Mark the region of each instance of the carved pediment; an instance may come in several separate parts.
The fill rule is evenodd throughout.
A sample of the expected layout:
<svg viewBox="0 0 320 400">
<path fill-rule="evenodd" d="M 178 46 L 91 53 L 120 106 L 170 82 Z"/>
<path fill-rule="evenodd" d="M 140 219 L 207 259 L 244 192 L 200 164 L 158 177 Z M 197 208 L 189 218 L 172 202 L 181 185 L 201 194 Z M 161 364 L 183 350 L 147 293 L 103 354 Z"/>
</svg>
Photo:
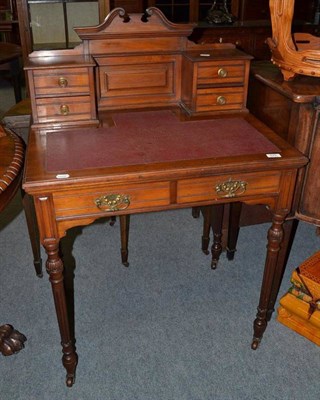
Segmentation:
<svg viewBox="0 0 320 400">
<path fill-rule="evenodd" d="M 154 7 L 150 7 L 143 13 L 127 14 L 123 8 L 116 8 L 110 12 L 101 24 L 93 27 L 84 27 L 74 28 L 75 31 L 82 40 L 126 38 L 148 37 L 177 36 L 186 37 L 190 35 L 196 24 L 175 24 L 169 21 L 160 10 Z"/>
</svg>

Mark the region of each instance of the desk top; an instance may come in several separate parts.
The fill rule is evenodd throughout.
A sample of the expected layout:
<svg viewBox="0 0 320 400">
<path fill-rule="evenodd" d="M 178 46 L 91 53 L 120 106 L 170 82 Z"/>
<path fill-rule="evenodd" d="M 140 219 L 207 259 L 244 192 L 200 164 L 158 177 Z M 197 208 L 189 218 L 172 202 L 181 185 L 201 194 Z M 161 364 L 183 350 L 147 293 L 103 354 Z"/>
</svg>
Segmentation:
<svg viewBox="0 0 320 400">
<path fill-rule="evenodd" d="M 203 118 L 189 117 L 176 109 L 172 110 L 144 111 L 108 114 L 102 127 L 61 130 L 35 129 L 31 131 L 29 142 L 24 187 L 30 189 L 45 184 L 59 186 L 104 180 L 116 182 L 125 175 L 127 181 L 134 180 L 149 179 L 156 174 L 158 179 L 160 175 L 188 176 L 192 177 L 192 173 L 200 174 L 239 171 L 275 169 L 287 165 L 288 169 L 306 162 L 298 151 L 294 149 L 251 115 Z"/>
<path fill-rule="evenodd" d="M 53 132 L 48 134 L 47 139 L 46 169 L 50 172 L 66 172 L 90 168 L 113 167 L 118 166 L 141 165 L 163 162 L 176 162 L 186 160 L 192 160 L 245 155 L 263 153 L 277 153 L 281 150 L 267 139 L 255 128 L 242 118 L 226 118 L 214 120 L 186 121 L 180 121 L 177 116 L 168 110 L 156 111 L 119 113 L 113 116 L 114 125 L 110 127 L 90 128 L 78 130 Z"/>
</svg>

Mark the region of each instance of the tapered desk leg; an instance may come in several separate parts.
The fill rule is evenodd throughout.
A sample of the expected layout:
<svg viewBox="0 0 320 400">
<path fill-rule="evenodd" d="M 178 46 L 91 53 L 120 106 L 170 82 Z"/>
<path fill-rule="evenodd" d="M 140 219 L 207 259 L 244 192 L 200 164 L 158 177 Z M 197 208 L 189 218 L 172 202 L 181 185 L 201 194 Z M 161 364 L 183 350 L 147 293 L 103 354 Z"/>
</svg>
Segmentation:
<svg viewBox="0 0 320 400">
<path fill-rule="evenodd" d="M 260 295 L 260 299 L 256 318 L 254 322 L 254 334 L 251 348 L 256 350 L 262 338 L 264 332 L 267 326 L 271 297 L 277 295 L 273 291 L 278 265 L 277 265 L 281 243 L 283 239 L 283 228 L 282 226 L 286 215 L 278 213 L 280 214 L 274 214 L 273 218 L 272 225 L 268 232 L 268 238 L 267 253 L 263 278 Z"/>
<path fill-rule="evenodd" d="M 130 215 L 122 215 L 118 217 L 120 221 L 121 241 L 121 257 L 122 263 L 125 267 L 129 267 L 128 256 L 128 245 L 129 233 L 130 219 Z"/>
<path fill-rule="evenodd" d="M 280 287 L 285 269 L 287 264 L 288 259 L 299 222 L 297 219 L 293 219 L 286 221 L 283 225 L 283 229 L 284 235 L 277 263 L 277 267 L 272 287 L 272 291 L 268 308 L 267 320 L 270 321 L 271 318 L 274 311 L 274 307 Z"/>
<path fill-rule="evenodd" d="M 204 254 L 208 255 L 209 253 L 208 249 L 210 240 L 211 217 L 211 206 L 203 206 L 205 207 L 201 207 L 201 212 L 203 215 L 203 226 L 202 243 L 201 247 Z"/>
<path fill-rule="evenodd" d="M 222 250 L 222 226 L 224 210 L 224 204 L 216 204 L 211 206 L 211 211 L 210 215 L 211 219 L 211 224 L 213 232 L 213 243 L 211 249 L 212 256 L 211 267 L 212 269 L 216 269 Z"/>
<path fill-rule="evenodd" d="M 240 202 L 230 203 L 229 221 L 228 224 L 228 230 L 227 247 L 226 252 L 227 250 L 227 256 L 228 260 L 233 260 L 236 249 L 237 242 L 240 228 L 240 219 L 242 207 L 242 203 Z"/>
<path fill-rule="evenodd" d="M 59 240 L 52 239 L 45 241 L 44 245 L 48 258 L 46 264 L 46 268 L 49 275 L 49 279 L 51 283 L 57 316 L 60 332 L 63 355 L 62 360 L 64 366 L 67 372 L 66 383 L 69 388 L 74 384 L 75 378 L 75 372 L 78 358 L 75 349 L 74 340 L 71 336 L 67 310 L 66 297 L 64 286 L 63 269 L 63 264 L 59 254 Z"/>
</svg>

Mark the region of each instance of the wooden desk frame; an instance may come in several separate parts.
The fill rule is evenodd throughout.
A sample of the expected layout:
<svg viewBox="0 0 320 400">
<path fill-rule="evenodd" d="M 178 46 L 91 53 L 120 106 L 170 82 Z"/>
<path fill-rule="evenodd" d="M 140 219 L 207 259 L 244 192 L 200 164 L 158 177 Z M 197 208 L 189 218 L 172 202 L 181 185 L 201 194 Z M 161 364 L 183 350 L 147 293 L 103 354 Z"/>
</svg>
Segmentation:
<svg viewBox="0 0 320 400">
<path fill-rule="evenodd" d="M 308 160 L 246 111 L 245 104 L 249 58 L 231 46 L 219 47 L 197 47 L 186 40 L 192 29 L 190 25 L 175 25 L 168 22 L 158 10 L 150 9 L 144 14 L 127 15 L 122 9 L 116 9 L 108 16 L 103 24 L 98 27 L 75 29 L 84 42 L 75 51 L 69 52 L 31 54 L 27 68 L 31 84 L 30 89 L 34 120 L 30 135 L 23 187 L 34 198 L 41 239 L 48 257 L 46 267 L 50 277 L 60 331 L 63 354 L 63 364 L 67 371 L 67 386 L 74 384 L 77 356 L 68 318 L 63 276 L 64 266 L 59 254 L 59 241 L 71 227 L 86 225 L 101 217 L 201 206 L 211 206 L 213 211 L 211 223 L 216 239 L 212 248 L 213 258 L 221 253 L 221 229 L 223 204 L 238 202 L 267 205 L 273 213 L 272 225 L 269 230 L 266 261 L 257 316 L 254 322 L 253 350 L 257 348 L 272 314 L 283 271 L 283 262 L 278 262 L 283 233 L 282 225 L 291 207 L 297 172 Z M 89 125 L 106 127 L 112 120 L 112 111 L 144 109 L 148 105 L 156 109 L 167 107 L 181 120 L 207 120 L 214 125 L 216 118 L 241 118 L 257 130 L 279 149 L 279 155 L 269 157 L 262 153 L 188 160 L 180 159 L 169 162 L 143 163 L 136 165 L 79 169 L 64 171 L 67 175 L 57 176 L 57 172 L 48 171 L 46 162 L 48 130 L 54 135 L 57 130 L 74 128 L 78 131 Z M 61 87 L 46 94 L 43 90 L 43 71 L 50 70 L 54 78 L 56 68 L 69 72 L 74 68 L 82 74 L 78 81 L 71 72 L 70 99 L 74 96 L 90 98 L 87 118 L 76 119 L 63 115 L 54 120 L 55 114 L 41 120 L 41 111 L 45 114 L 51 100 L 61 95 Z M 202 109 L 194 98 L 204 95 L 206 101 L 216 89 L 220 96 L 226 92 L 235 102 L 233 108 L 222 109 L 229 97 L 215 103 L 213 109 Z M 113 207 L 98 207 L 97 193 L 109 196 L 119 195 L 123 202 Z M 138 69 L 132 69 L 138 74 L 140 86 L 132 77 L 124 79 L 132 70 L 123 66 L 137 63 L 144 66 L 148 76 L 144 81 Z M 244 189 L 221 194 L 221 187 L 236 186 L 236 182 L 244 182 Z M 156 78 L 161 82 L 155 92 L 153 72 L 155 63 L 158 67 Z M 115 100 L 110 102 L 108 83 L 111 75 L 111 96 Z M 237 94 L 242 91 L 240 97 L 233 97 L 233 88 Z M 227 78 L 228 83 L 221 85 L 219 81 Z M 227 60 L 223 67 L 217 68 L 220 62 Z M 184 86 L 185 81 L 192 82 L 191 86 Z M 96 98 L 98 114 L 94 114 Z M 132 195 L 131 203 L 124 199 Z M 183 59 L 187 62 L 182 70 Z"/>
</svg>

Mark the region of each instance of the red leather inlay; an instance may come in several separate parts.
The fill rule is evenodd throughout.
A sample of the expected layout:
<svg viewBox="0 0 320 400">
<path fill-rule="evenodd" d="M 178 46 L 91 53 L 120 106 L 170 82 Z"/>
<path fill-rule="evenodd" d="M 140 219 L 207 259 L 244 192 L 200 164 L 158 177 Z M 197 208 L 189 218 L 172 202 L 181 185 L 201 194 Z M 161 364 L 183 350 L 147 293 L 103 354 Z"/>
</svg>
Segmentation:
<svg viewBox="0 0 320 400">
<path fill-rule="evenodd" d="M 268 140 L 256 129 L 242 118 L 225 118 L 208 120 L 186 121 L 181 122 L 169 111 L 157 111 L 121 113 L 114 116 L 115 126 L 99 128 L 82 128 L 78 130 L 66 131 L 59 131 L 47 134 L 47 171 L 67 171 L 88 168 L 121 166 L 198 159 L 280 152 L 278 148 Z"/>
</svg>

